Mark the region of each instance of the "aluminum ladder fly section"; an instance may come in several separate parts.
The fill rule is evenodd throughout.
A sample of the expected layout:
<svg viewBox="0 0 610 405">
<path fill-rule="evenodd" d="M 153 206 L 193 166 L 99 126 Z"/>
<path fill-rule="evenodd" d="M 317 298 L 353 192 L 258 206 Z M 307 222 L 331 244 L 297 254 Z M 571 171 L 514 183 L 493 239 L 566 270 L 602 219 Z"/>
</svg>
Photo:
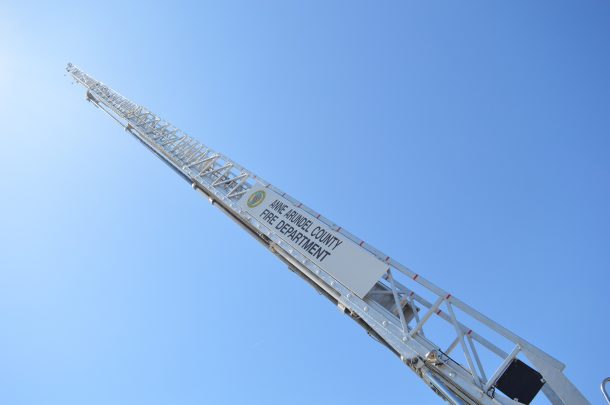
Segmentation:
<svg viewBox="0 0 610 405">
<path fill-rule="evenodd" d="M 339 309 L 355 320 L 375 339 L 389 348 L 439 396 L 451 404 L 510 404 L 521 403 L 499 391 L 499 382 L 519 358 L 543 377 L 542 391 L 552 404 L 585 404 L 589 403 L 563 373 L 564 365 L 546 353 L 395 260 L 224 155 L 204 145 L 145 108 L 134 103 L 69 63 L 66 69 L 75 81 L 86 88 L 87 100 L 113 118 L 215 205 L 274 253 L 292 270 L 337 305 Z M 261 221 L 243 209 L 239 201 L 252 187 L 263 187 L 273 191 L 385 263 L 388 269 L 365 297 L 360 298 L 338 280 L 284 241 L 277 232 L 267 229 Z"/>
</svg>

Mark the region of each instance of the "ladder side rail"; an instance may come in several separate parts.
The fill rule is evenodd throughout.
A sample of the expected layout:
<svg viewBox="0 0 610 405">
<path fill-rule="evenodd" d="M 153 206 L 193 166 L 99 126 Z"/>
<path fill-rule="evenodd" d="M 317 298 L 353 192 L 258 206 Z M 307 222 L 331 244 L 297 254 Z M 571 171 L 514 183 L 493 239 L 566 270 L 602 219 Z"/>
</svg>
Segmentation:
<svg viewBox="0 0 610 405">
<path fill-rule="evenodd" d="M 444 290 L 386 256 L 381 252 L 274 186 L 250 172 L 224 155 L 218 153 L 220 162 L 214 161 L 212 167 L 213 173 L 219 173 L 219 177 L 205 181 L 200 174 L 195 173 L 180 159 L 184 157 L 185 149 L 177 149 L 177 144 L 169 149 L 158 143 L 155 137 L 163 139 L 169 128 L 175 128 L 146 109 L 126 99 L 118 93 L 96 81 L 70 64 L 67 69 L 77 81 L 88 89 L 88 97 L 91 92 L 97 95 L 93 102 L 99 108 L 101 102 L 122 119 L 126 121 L 126 125 L 103 108 L 102 109 L 130 131 L 185 178 L 206 188 L 213 195 L 238 218 L 242 217 L 247 227 L 260 231 L 260 223 L 243 212 L 236 203 L 235 197 L 240 196 L 256 182 L 270 188 L 302 209 L 310 213 L 330 227 L 367 250 L 438 297 L 440 303 L 445 300 L 448 306 L 452 304 L 476 320 L 505 338 L 515 342 L 528 351 L 543 368 L 551 367 L 560 372 L 563 368 L 563 364 L 467 305 L 448 294 Z M 344 306 L 364 318 L 368 318 L 367 323 L 372 322 L 386 341 L 392 341 L 391 346 L 401 353 L 416 353 L 419 357 L 426 350 L 437 347 L 419 333 L 405 335 L 404 319 L 399 319 L 398 326 L 393 322 L 388 323 L 388 316 L 370 308 L 364 301 L 355 305 L 359 298 L 355 297 L 346 288 L 327 274 L 325 283 L 335 290 L 344 289 L 340 297 L 344 301 Z M 205 150 L 204 157 L 211 150 L 204 145 L 176 129 L 175 139 L 188 139 L 189 145 L 187 150 Z M 299 266 L 311 272 L 315 265 L 307 262 L 307 258 L 299 258 Z M 485 342 L 494 347 L 492 343 L 481 338 L 470 330 L 467 334 L 485 346 Z M 455 324 L 458 335 L 464 333 L 462 324 L 450 319 L 444 319 Z M 289 247 L 286 253 L 294 257 L 300 255 Z M 389 334 L 389 324 L 399 329 Z M 275 234 L 280 250 L 284 251 L 281 241 Z M 414 328 L 422 329 L 424 319 L 418 320 L 419 325 Z M 494 352 L 504 358 L 506 354 L 499 349 Z M 476 394 L 476 387 L 467 387 L 471 394 Z M 392 285 L 392 291 L 395 295 L 398 288 Z M 234 187 L 227 189 L 232 182 L 238 183 Z M 220 176 L 220 170 L 229 167 Z M 320 275 L 320 269 L 315 269 L 316 275 Z M 226 175 L 228 182 L 220 180 Z M 233 193 L 239 187 L 241 192 Z M 396 335 L 396 343 L 391 335 Z M 382 319 L 373 319 L 372 315 Z M 443 377 L 451 379 L 451 375 Z"/>
<path fill-rule="evenodd" d="M 437 348 L 433 344 L 429 344 L 426 346 L 427 345 L 421 346 L 421 347 L 419 351 L 421 355 Z M 460 366 L 455 365 L 456 368 L 453 369 L 453 373 L 457 374 L 461 371 Z M 470 391 L 472 395 L 479 395 L 481 394 L 476 392 L 472 393 L 472 389 L 466 391 Z M 364 308 L 367 308 L 368 308 L 368 311 L 365 309 L 364 312 L 369 312 L 370 312 L 370 308 L 365 305 Z M 496 401 L 491 398 L 487 398 L 492 402 L 489 403 L 496 403 L 494 402 Z M 334 287 L 337 287 L 337 283 L 330 281 L 331 285 L 335 283 Z M 386 321 L 386 319 L 382 319 L 381 324 L 384 324 Z M 351 294 L 347 293 L 348 297 Z M 386 324 L 383 326 L 387 326 L 387 322 Z M 404 347 L 403 349 L 403 353 L 404 351 Z M 461 388 L 464 389 L 464 387 Z"/>
<path fill-rule="evenodd" d="M 275 186 L 271 186 L 270 188 L 302 209 L 313 215 L 318 219 L 323 222 L 355 243 L 363 247 L 373 254 L 379 259 L 385 261 L 393 268 L 406 275 L 425 288 L 438 296 L 447 296 L 449 293 L 408 268 L 392 259 L 387 255 L 362 240 L 323 216 Z M 516 344 L 518 344 L 525 350 L 533 352 L 536 356 L 541 357 L 550 363 L 554 367 L 560 370 L 564 369 L 565 365 L 550 355 L 491 319 L 462 301 L 452 295 L 450 301 L 452 304 L 481 323 L 500 335 Z"/>
<path fill-rule="evenodd" d="M 150 129 L 150 125 L 146 125 L 146 121 L 143 126 L 144 126 L 145 131 L 147 129 Z M 159 120 L 152 119 L 152 122 L 159 122 Z M 179 139 L 183 139 L 185 138 L 184 136 L 181 138 Z M 173 149 L 177 148 L 176 147 L 174 144 L 174 148 L 171 149 Z M 145 115 L 149 116 L 149 113 L 148 113 Z M 284 193 L 283 193 L 284 195 L 286 194 Z M 171 150 L 170 151 L 171 153 Z"/>
<path fill-rule="evenodd" d="M 565 369 L 565 365 L 556 359 L 519 336 L 508 330 L 470 306 L 453 296 L 449 298 L 452 304 L 502 336 L 528 350 L 529 350 L 551 362 L 553 366 L 561 370 Z M 449 295 L 449 293 L 413 271 L 383 253 L 347 231 L 343 228 L 338 226 L 333 222 L 328 220 L 321 215 L 318 219 L 325 223 L 354 242 L 363 247 L 383 261 L 385 261 L 393 268 L 404 274 L 431 292 L 440 297 Z M 298 205 L 300 202 L 275 187 L 271 188 L 287 199 Z M 300 205 L 301 208 L 311 213 L 316 212 L 304 205 Z"/>
<path fill-rule="evenodd" d="M 420 275 L 414 272 L 407 267 L 397 262 L 388 255 L 373 247 L 354 235 L 300 202 L 277 187 L 271 186 L 270 188 L 302 209 L 317 217 L 321 221 L 357 244 L 363 247 L 376 256 L 378 259 L 386 261 L 390 266 L 409 277 L 429 291 L 440 297 L 449 295 L 446 291 L 431 282 Z M 543 351 L 526 340 L 505 328 L 462 301 L 451 295 L 450 300 L 452 304 L 481 323 L 500 335 L 516 344 L 519 344 L 524 350 L 531 351 L 535 356 L 540 357 L 549 362 L 551 366 L 560 370 L 564 369 L 565 365 L 547 353 Z"/>
<path fill-rule="evenodd" d="M 150 125 L 146 125 L 145 123 L 145 129 L 150 129 L 148 128 L 146 127 L 150 127 Z M 153 120 L 153 122 L 157 122 L 160 120 Z M 183 137 L 180 139 L 184 139 L 184 135 Z M 281 194 L 285 195 L 287 194 L 283 193 Z"/>
<path fill-rule="evenodd" d="M 174 156 L 170 155 L 173 149 L 167 150 L 167 148 L 163 148 L 158 145 L 156 145 L 167 159 L 171 162 L 173 160 Z M 430 350 L 435 348 L 436 347 L 432 344 L 427 345 L 429 346 L 422 346 L 422 349 L 419 350 L 421 355 L 424 351 Z M 145 124 L 140 125 L 134 122 L 134 125 L 136 125 L 142 129 L 141 136 L 145 136 L 147 131 Z M 380 322 L 385 325 L 383 326 L 387 326 L 386 320 L 384 320 Z M 175 165 L 175 169 L 179 169 L 179 165 Z M 491 397 L 490 400 L 492 400 L 492 403 L 496 403 L 495 402 Z M 455 371 L 453 372 L 461 370 L 458 368 L 454 370 Z M 333 283 L 333 281 L 331 281 L 331 286 Z M 464 389 L 464 386 L 460 388 Z M 365 308 L 367 308 L 366 305 Z M 349 292 L 348 295 L 349 297 Z"/>
</svg>

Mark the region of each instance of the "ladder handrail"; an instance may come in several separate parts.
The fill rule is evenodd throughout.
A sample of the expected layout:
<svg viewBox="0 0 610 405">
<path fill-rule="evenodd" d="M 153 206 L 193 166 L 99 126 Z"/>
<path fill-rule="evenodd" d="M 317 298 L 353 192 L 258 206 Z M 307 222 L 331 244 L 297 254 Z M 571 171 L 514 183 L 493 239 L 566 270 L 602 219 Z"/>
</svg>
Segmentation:
<svg viewBox="0 0 610 405">
<path fill-rule="evenodd" d="M 475 347 L 474 341 L 502 359 L 500 369 L 511 355 L 499 347 L 499 341 L 484 338 L 469 325 L 474 322 L 517 346 L 546 381 L 544 393 L 555 404 L 588 404 L 586 400 L 562 372 L 565 365 L 538 348 L 380 251 L 224 155 L 214 151 L 138 104 L 132 102 L 71 64 L 66 69 L 77 82 L 87 88 L 87 99 L 110 116 L 218 207 L 261 242 L 308 281 L 322 290 L 361 325 L 390 348 L 425 381 L 441 384 L 434 391 L 448 390 L 463 401 L 496 405 L 512 403 L 512 399 L 492 393 L 496 377 L 481 385 L 486 375 Z M 358 297 L 333 277 L 282 240 L 279 235 L 242 209 L 239 200 L 254 186 L 267 188 L 361 247 L 388 265 L 387 278 L 378 282 L 387 285 L 396 302 L 414 302 L 428 309 L 424 318 L 414 317 L 416 324 L 407 325 L 399 310 L 396 316 L 380 308 L 371 297 Z M 431 317 L 452 323 L 457 336 L 453 348 L 459 343 L 469 364 L 464 365 L 451 358 L 424 333 L 424 324 L 431 321 Z M 424 290 L 426 294 L 436 296 L 430 302 L 414 291 L 414 287 Z M 488 375 L 501 376 L 503 369 L 496 370 Z M 442 359 L 438 362 L 429 363 L 429 359 Z M 472 358 L 477 362 L 478 370 L 473 366 Z M 462 313 L 456 313 L 453 308 L 459 309 Z M 462 339 L 468 339 L 468 346 Z"/>
</svg>

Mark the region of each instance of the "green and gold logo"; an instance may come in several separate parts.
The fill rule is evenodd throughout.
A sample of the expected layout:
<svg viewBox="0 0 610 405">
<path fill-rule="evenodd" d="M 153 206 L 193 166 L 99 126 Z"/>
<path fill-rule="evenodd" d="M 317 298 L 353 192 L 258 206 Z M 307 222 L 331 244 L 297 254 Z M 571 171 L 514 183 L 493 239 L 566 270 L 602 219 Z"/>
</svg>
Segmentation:
<svg viewBox="0 0 610 405">
<path fill-rule="evenodd" d="M 266 196 L 266 194 L 264 190 L 259 190 L 251 194 L 247 201 L 247 206 L 250 208 L 254 208 L 261 204 L 264 200 Z"/>
</svg>

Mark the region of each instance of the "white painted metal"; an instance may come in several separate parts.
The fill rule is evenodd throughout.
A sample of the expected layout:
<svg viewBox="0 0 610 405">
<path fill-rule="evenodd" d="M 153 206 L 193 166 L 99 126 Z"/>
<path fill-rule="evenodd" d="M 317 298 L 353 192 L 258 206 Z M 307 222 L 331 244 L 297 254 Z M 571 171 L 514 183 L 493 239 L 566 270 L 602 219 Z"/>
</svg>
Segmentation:
<svg viewBox="0 0 610 405">
<path fill-rule="evenodd" d="M 513 358 L 520 356 L 543 376 L 546 382 L 542 391 L 552 404 L 585 404 L 589 403 L 563 373 L 564 365 L 538 348 L 380 251 L 222 154 L 215 152 L 141 106 L 130 101 L 69 63 L 67 69 L 76 82 L 87 88 L 87 99 L 114 119 L 227 215 L 287 264 L 290 269 L 307 281 L 356 321 L 374 338 L 388 347 L 412 370 L 442 398 L 451 403 L 480 404 L 514 404 L 515 402 L 494 389 L 495 384 Z M 387 264 L 387 271 L 377 282 L 378 287 L 362 298 L 349 289 L 349 281 L 339 280 L 282 239 L 280 234 L 243 209 L 240 199 L 251 189 L 256 187 L 271 190 L 328 227 Z M 381 304 L 379 296 L 386 291 L 392 293 L 395 311 Z M 452 342 L 444 352 L 440 345 L 440 341 Z M 407 305 L 411 315 L 407 319 L 403 313 Z M 463 360 L 458 358 L 457 346 L 462 349 Z M 417 312 L 421 309 L 426 313 L 421 317 Z M 447 331 L 439 332 L 439 327 L 447 327 Z M 486 375 L 492 376 L 488 381 Z"/>
<path fill-rule="evenodd" d="M 361 298 L 365 297 L 383 274 L 387 271 L 388 265 L 366 250 L 356 244 L 316 218 L 273 191 L 265 187 L 254 186 L 244 194 L 240 201 L 241 209 L 257 220 L 267 229 L 274 232 L 289 246 L 296 250 L 317 266 L 331 274 L 336 279 Z M 257 197 L 256 204 L 251 204 L 251 198 Z M 221 183 L 212 183 L 216 185 Z"/>
<path fill-rule="evenodd" d="M 606 377 L 602 382 L 600 386 L 600 388 L 605 399 L 608 404 L 610 405 L 610 397 L 606 389 L 606 386 L 609 381 L 610 383 L 610 377 Z"/>
</svg>

